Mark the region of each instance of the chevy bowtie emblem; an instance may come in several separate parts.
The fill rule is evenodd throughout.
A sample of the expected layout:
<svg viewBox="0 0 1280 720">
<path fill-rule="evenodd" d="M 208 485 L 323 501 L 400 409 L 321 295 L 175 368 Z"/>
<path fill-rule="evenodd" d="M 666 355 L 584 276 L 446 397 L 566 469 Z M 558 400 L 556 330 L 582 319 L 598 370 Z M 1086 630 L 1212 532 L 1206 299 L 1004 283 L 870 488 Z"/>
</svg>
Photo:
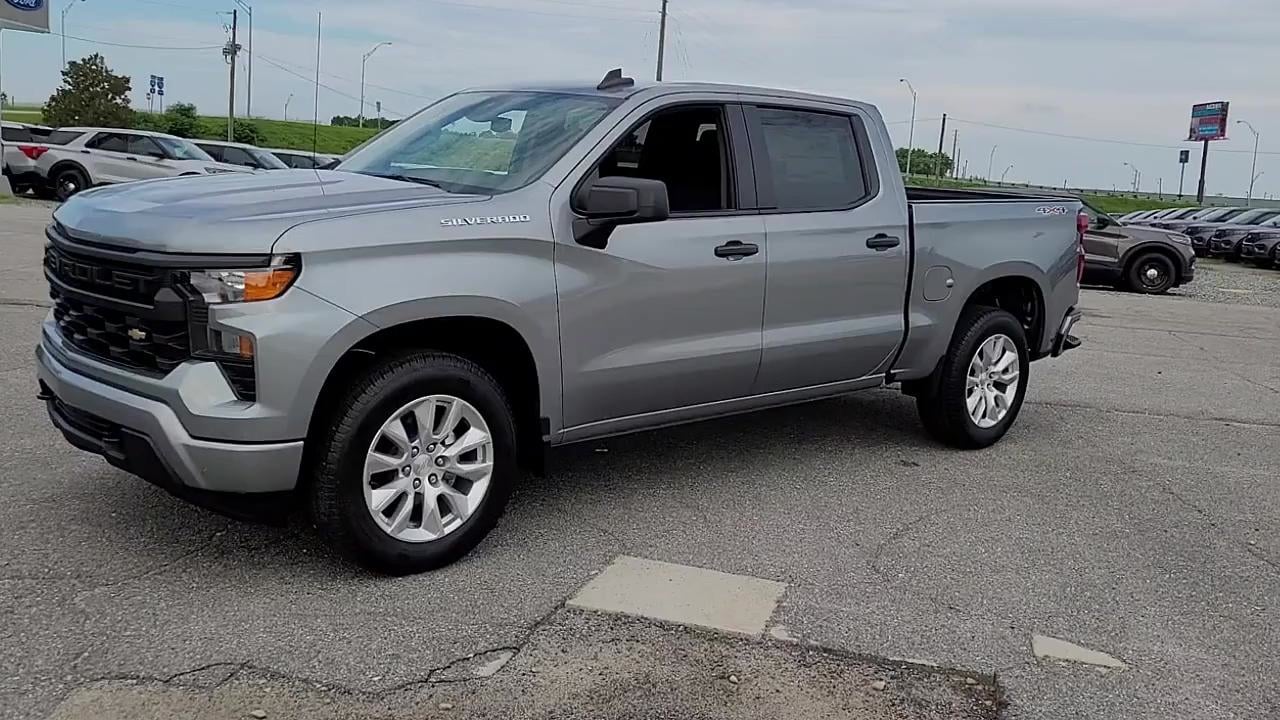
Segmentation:
<svg viewBox="0 0 1280 720">
<path fill-rule="evenodd" d="M 126 332 L 129 338 L 136 341 L 143 341 L 147 339 L 148 335 L 146 331 L 136 328 L 131 328 Z"/>
</svg>

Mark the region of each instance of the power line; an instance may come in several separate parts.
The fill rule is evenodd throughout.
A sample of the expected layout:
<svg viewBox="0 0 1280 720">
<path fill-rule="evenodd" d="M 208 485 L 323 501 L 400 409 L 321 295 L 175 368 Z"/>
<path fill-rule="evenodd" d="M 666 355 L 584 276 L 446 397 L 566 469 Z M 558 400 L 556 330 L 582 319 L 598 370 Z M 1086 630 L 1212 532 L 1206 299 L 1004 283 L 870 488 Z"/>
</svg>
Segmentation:
<svg viewBox="0 0 1280 720">
<path fill-rule="evenodd" d="M 959 119 L 952 117 L 953 121 L 982 127 L 1072 140 L 1148 148 L 1180 150 L 1187 149 L 1187 146 L 1169 145 L 1073 135 L 1069 134 L 1007 126 L 979 121 Z M 1219 153 L 1246 154 L 1253 154 L 1251 150 L 1239 150 L 1222 149 L 1213 151 Z M 1280 152 L 1260 152 L 1259 155 L 1280 155 Z"/>
<path fill-rule="evenodd" d="M 419 99 L 431 100 L 439 99 L 437 96 L 429 96 L 379 85 L 366 81 L 366 86 Z M 295 68 L 300 70 L 313 71 L 315 69 L 306 66 L 278 59 L 279 58 L 271 58 L 277 63 Z M 358 83 L 358 81 L 328 72 L 322 72 L 321 74 L 327 77 L 352 84 Z M 260 54 L 257 57 L 265 57 Z"/>
<path fill-rule="evenodd" d="M 51 32 L 50 35 L 98 45 L 136 49 L 168 51 L 192 51 L 219 50 L 224 46 L 220 45 L 198 46 L 181 47 L 175 46 L 154 46 L 118 43 L 88 38 L 80 37 L 68 34 L 55 33 Z"/>
<path fill-rule="evenodd" d="M 258 55 L 260 59 L 279 70 L 343 97 L 359 103 L 360 99 L 359 97 L 346 93 L 323 83 L 319 83 L 315 79 L 305 76 L 286 67 L 265 56 Z M 390 107 L 384 105 L 384 109 L 388 110 L 392 113 L 406 117 L 411 113 L 405 113 Z M 374 103 L 370 102 L 365 105 Z"/>
<path fill-rule="evenodd" d="M 606 20 L 614 22 L 628 22 L 649 24 L 654 20 L 643 20 L 633 17 L 606 16 L 596 15 L 586 15 L 574 13 L 563 13 L 495 5 L 466 3 L 455 0 L 430 0 L 431 4 L 446 5 L 473 9 L 494 10 L 504 12 L 555 17 L 566 17 L 578 19 L 587 19 Z M 633 10 L 625 10 L 625 12 L 642 12 Z"/>
</svg>

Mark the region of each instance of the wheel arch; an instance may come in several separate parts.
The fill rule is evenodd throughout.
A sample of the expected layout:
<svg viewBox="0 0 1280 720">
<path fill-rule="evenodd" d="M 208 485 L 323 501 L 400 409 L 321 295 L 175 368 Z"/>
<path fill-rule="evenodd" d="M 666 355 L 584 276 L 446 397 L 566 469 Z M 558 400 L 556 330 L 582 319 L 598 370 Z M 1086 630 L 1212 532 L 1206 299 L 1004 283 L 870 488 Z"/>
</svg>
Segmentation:
<svg viewBox="0 0 1280 720">
<path fill-rule="evenodd" d="M 63 159 L 51 166 L 46 176 L 46 182 L 53 183 L 55 177 L 60 173 L 68 169 L 73 169 L 77 170 L 84 175 L 90 187 L 95 184 L 93 176 L 83 164 L 73 159 Z"/>
<path fill-rule="evenodd" d="M 455 354 L 470 359 L 495 377 L 506 393 L 516 415 L 521 466 L 537 471 L 542 469 L 543 446 L 550 432 L 545 391 L 539 370 L 541 366 L 528 340 L 516 325 L 488 314 L 446 313 L 407 317 L 388 309 L 351 325 L 327 369 L 312 403 L 307 424 L 307 455 L 303 463 L 310 461 L 312 452 L 319 452 L 319 438 L 351 379 L 384 360 L 418 350 L 430 350 Z M 396 316 L 396 321 L 385 320 Z M 303 483 L 308 481 L 304 472 Z"/>
</svg>

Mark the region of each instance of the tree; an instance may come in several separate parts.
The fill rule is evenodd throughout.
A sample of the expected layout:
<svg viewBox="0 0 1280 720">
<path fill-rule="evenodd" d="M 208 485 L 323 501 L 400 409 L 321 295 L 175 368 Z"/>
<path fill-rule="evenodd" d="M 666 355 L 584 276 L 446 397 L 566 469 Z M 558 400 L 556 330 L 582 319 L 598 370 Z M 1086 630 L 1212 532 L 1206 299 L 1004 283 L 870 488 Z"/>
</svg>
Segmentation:
<svg viewBox="0 0 1280 720">
<path fill-rule="evenodd" d="M 55 126 L 82 125 L 108 127 L 127 127 L 131 124 L 134 114 L 129 105 L 128 95 L 131 89 L 131 78 L 110 72 L 102 55 L 96 53 L 80 61 L 72 61 L 62 73 L 63 83 L 46 102 L 43 111 L 44 123 Z"/>
<path fill-rule="evenodd" d="M 11 106 L 11 104 L 6 93 L 0 91 L 0 108 L 9 107 Z"/>
<path fill-rule="evenodd" d="M 331 126 L 336 126 L 355 127 L 359 125 L 359 118 L 350 116 L 339 115 L 331 117 Z"/>
<path fill-rule="evenodd" d="M 930 152 L 926 150 L 916 149 L 911 154 L 911 170 L 913 174 L 935 176 L 941 173 L 944 177 L 950 173 L 954 163 L 951 157 L 945 153 Z M 905 174 L 907 170 L 907 158 L 908 152 L 907 148 L 897 148 L 896 153 L 901 172 Z"/>
<path fill-rule="evenodd" d="M 189 103 L 176 103 L 167 107 L 163 115 L 164 132 L 184 138 L 190 138 L 199 137 L 201 125 L 196 106 Z"/>
<path fill-rule="evenodd" d="M 242 120 L 235 120 L 233 128 L 233 139 L 237 142 L 255 145 L 261 145 L 263 141 L 263 137 L 259 129 L 256 124 L 250 121 Z"/>
</svg>

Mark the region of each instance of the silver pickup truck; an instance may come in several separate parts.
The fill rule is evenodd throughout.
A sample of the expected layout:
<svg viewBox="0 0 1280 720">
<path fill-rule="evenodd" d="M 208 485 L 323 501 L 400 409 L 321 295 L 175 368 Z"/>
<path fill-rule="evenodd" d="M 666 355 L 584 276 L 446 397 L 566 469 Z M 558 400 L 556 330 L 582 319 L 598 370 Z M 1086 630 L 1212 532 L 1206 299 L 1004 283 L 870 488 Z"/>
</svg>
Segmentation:
<svg viewBox="0 0 1280 720">
<path fill-rule="evenodd" d="M 875 107 L 849 100 L 758 88 L 695 84 L 638 85 L 615 71 L 597 86 L 467 91 L 444 98 L 358 149 L 335 171 L 298 170 L 152 181 L 85 191 L 55 211 L 44 265 L 54 303 L 36 350 L 40 390 L 53 422 L 72 444 L 188 499 L 230 514 L 264 516 L 299 503 L 329 542 L 371 568 L 399 574 L 434 568 L 465 555 L 495 526 L 522 472 L 539 470 L 547 447 L 897 384 L 915 398 L 927 432 L 955 448 L 986 448 L 1008 432 L 1023 403 L 1032 362 L 1073 348 L 1081 262 L 1079 204 L 1073 200 L 904 188 L 886 126 Z"/>
</svg>

